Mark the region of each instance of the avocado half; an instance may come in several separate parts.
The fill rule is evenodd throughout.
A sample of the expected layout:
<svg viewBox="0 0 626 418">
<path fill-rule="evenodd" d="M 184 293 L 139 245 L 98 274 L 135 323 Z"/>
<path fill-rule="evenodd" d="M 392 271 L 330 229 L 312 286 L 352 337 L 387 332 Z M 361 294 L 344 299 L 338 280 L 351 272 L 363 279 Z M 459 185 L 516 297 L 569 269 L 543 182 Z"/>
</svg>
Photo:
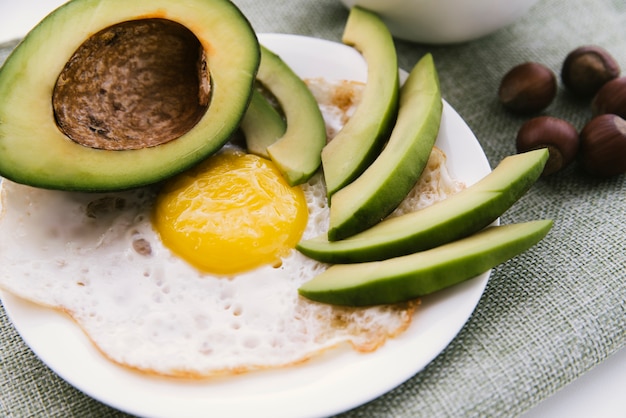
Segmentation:
<svg viewBox="0 0 626 418">
<path fill-rule="evenodd" d="M 183 171 L 221 148 L 236 129 L 248 106 L 260 60 L 260 48 L 252 27 L 237 7 L 227 0 L 188 0 L 183 2 L 171 0 L 72 0 L 49 15 L 29 33 L 7 59 L 0 72 L 0 175 L 17 182 L 43 188 L 92 191 L 124 189 L 153 183 Z"/>
</svg>

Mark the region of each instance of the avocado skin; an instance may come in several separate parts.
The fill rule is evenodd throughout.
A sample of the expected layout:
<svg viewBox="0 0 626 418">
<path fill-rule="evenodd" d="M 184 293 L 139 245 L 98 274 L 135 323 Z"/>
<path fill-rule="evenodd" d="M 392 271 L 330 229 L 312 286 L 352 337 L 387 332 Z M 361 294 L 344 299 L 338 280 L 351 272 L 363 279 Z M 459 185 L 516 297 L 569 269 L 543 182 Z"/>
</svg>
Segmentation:
<svg viewBox="0 0 626 418">
<path fill-rule="evenodd" d="M 335 265 L 300 287 L 298 292 L 303 296 L 318 302 L 349 306 L 366 306 L 404 302 L 439 291 L 477 276 L 525 251 L 544 238 L 554 224 L 551 220 L 538 220 L 524 223 L 489 227 L 469 237 L 422 252 L 386 260 L 357 264 Z"/>
<path fill-rule="evenodd" d="M 260 58 L 258 40 L 248 20 L 234 4 L 226 0 L 193 0 L 185 2 L 166 0 L 103 1 L 95 0 L 72 0 L 52 12 L 33 29 L 14 50 L 0 69 L 0 176 L 16 182 L 42 188 L 93 192 L 127 189 L 155 183 L 168 178 L 191 167 L 220 149 L 237 129 L 249 102 Z M 121 22 L 154 18 L 172 20 L 189 28 L 204 46 L 211 64 L 212 78 L 211 105 L 199 122 L 185 134 L 163 145 L 134 150 L 114 151 L 90 148 L 73 142 L 59 130 L 50 104 L 56 79 L 72 55 L 89 36 Z"/>
<path fill-rule="evenodd" d="M 321 158 L 329 197 L 355 179 L 367 168 L 380 152 L 387 140 L 397 114 L 398 106 L 399 74 L 395 44 L 387 27 L 377 14 L 360 7 L 351 7 L 342 40 L 347 45 L 352 46 L 362 54 L 368 66 L 368 76 L 361 102 L 353 115 L 340 132 L 323 148 Z"/>
<path fill-rule="evenodd" d="M 343 240 L 331 242 L 323 235 L 299 243 L 296 248 L 304 254 L 316 260 L 331 263 L 354 263 L 387 259 L 429 249 L 472 234 L 492 223 L 527 192 L 540 176 L 549 154 L 546 148 L 507 157 L 490 173 L 477 183 L 446 199 L 422 210 L 385 220 L 366 231 Z"/>
<path fill-rule="evenodd" d="M 427 164 L 439 131 L 443 108 L 438 74 L 431 54 L 426 54 L 419 60 L 410 73 L 400 92 L 400 105 L 397 119 L 385 148 L 368 168 L 354 181 L 331 196 L 330 203 L 330 223 L 328 233 L 328 240 L 333 241 L 344 239 L 369 228 L 378 223 L 388 215 L 399 205 L 416 183 Z"/>
</svg>

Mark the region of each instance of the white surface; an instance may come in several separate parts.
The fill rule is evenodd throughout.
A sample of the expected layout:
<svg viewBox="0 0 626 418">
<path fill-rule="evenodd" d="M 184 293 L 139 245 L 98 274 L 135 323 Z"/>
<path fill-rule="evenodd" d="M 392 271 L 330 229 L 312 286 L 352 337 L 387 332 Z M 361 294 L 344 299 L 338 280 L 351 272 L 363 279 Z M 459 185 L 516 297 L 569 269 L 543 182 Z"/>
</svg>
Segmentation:
<svg viewBox="0 0 626 418">
<path fill-rule="evenodd" d="M 626 349 L 623 349 L 590 371 L 546 400 L 541 403 L 526 414 L 522 418 L 554 418 L 558 417 L 583 418 L 599 417 L 604 418 L 626 418 L 626 397 L 624 393 L 626 386 Z"/>
<path fill-rule="evenodd" d="M 469 41 L 483 36 L 512 23 L 525 13 L 537 0 L 340 0 L 347 7 L 358 5 L 378 13 L 387 24 L 394 35 L 400 38 L 423 43 L 440 44 L 445 44 Z"/>
<path fill-rule="evenodd" d="M 626 398 L 623 394 L 623 390 L 626 386 L 626 348 L 622 350 L 597 367 L 527 413 L 524 418 L 560 417 L 565 416 L 574 418 L 595 416 L 609 418 L 621 418 L 626 416 Z M 16 1 L 0 0 L 0 42 L 22 36 L 48 13 L 65 1 L 59 0 L 22 0 Z"/>
<path fill-rule="evenodd" d="M 332 415 L 361 405 L 391 390 L 421 370 L 447 346 L 469 318 L 481 296 L 490 274 L 486 274 L 423 299 L 417 314 L 408 330 L 373 353 L 364 355 L 347 348 L 334 350 L 308 363 L 283 369 L 259 372 L 202 381 L 164 379 L 129 371 L 105 359 L 71 320 L 55 311 L 38 307 L 10 295 L 0 293 L 8 315 L 27 344 L 58 375 L 85 393 L 111 406 L 137 415 L 154 417 L 203 416 L 208 412 L 219 417 L 262 416 L 275 417 L 300 417 Z M 357 50 L 342 44 L 292 35 L 260 35 L 261 43 L 280 55 L 302 78 L 321 77 L 330 81 L 347 79 L 366 81 L 367 65 Z M 489 164 L 476 138 L 457 113 L 445 102 L 440 132 L 436 143 L 446 154 L 449 169 L 459 180 L 471 185 L 490 172 Z"/>
<path fill-rule="evenodd" d="M 33 27 L 50 12 L 68 0 L 0 0 L 0 42 L 22 37 Z"/>
</svg>

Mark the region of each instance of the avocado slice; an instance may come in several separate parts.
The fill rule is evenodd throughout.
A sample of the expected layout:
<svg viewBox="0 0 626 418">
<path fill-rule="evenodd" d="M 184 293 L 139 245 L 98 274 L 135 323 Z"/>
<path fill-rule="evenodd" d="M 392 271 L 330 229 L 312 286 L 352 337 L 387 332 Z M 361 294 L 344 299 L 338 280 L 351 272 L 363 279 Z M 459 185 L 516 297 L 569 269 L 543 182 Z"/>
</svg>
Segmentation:
<svg viewBox="0 0 626 418">
<path fill-rule="evenodd" d="M 0 175 L 17 182 L 44 188 L 91 191 L 124 189 L 156 182 L 186 169 L 221 148 L 238 126 L 247 108 L 260 59 L 258 40 L 250 24 L 237 7 L 227 0 L 191 0 L 183 2 L 168 0 L 135 0 L 131 2 L 72 0 L 51 13 L 28 34 L 7 59 L 0 71 Z"/>
<path fill-rule="evenodd" d="M 333 241 L 344 239 L 375 225 L 393 211 L 415 185 L 427 163 L 439 131 L 443 107 L 437 71 L 431 54 L 426 54 L 414 66 L 400 92 L 400 101 L 398 117 L 388 142 L 383 150 L 371 165 L 355 180 L 331 196 L 330 209 L 330 223 L 328 233 L 328 240 Z"/>
<path fill-rule="evenodd" d="M 267 159 L 271 158 L 266 148 L 283 136 L 286 130 L 286 123 L 280 114 L 264 96 L 259 90 L 254 89 L 249 106 L 243 119 L 242 119 L 240 127 L 245 137 L 247 152 L 263 157 Z"/>
<path fill-rule="evenodd" d="M 378 155 L 388 137 L 397 113 L 399 82 L 397 56 L 393 39 L 387 27 L 377 15 L 365 9 L 356 6 L 351 8 L 342 39 L 345 44 L 352 46 L 362 54 L 368 66 L 368 76 L 361 100 L 354 114 L 337 135 L 322 151 L 322 164 L 329 197 L 360 175 Z"/>
<path fill-rule="evenodd" d="M 332 263 L 352 263 L 387 259 L 429 249 L 469 235 L 482 229 L 494 221 L 517 201 L 536 181 L 540 176 L 549 154 L 546 148 L 506 157 L 494 170 L 477 183 L 442 201 L 421 210 L 385 220 L 365 231 L 344 240 L 331 242 L 323 235 L 300 242 L 297 247 L 299 251 L 310 257 L 320 261 Z"/>
<path fill-rule="evenodd" d="M 298 292 L 303 296 L 319 302 L 341 305 L 360 306 L 397 303 L 406 301 L 438 291 L 474 277 L 523 252 L 541 240 L 551 229 L 553 223 L 550 219 L 503 226 L 492 226 L 469 237 L 425 251 L 386 260 L 356 264 L 335 265 L 300 287 Z"/>
<path fill-rule="evenodd" d="M 265 47 L 261 46 L 261 63 L 258 70 L 257 79 L 277 100 L 284 114 L 287 126 L 284 135 L 275 142 L 267 147 L 267 152 L 270 158 L 281 172 L 289 184 L 293 186 L 306 182 L 317 170 L 321 163 L 320 153 L 326 142 L 326 126 L 319 106 L 312 93 L 302 79 L 277 55 Z"/>
</svg>

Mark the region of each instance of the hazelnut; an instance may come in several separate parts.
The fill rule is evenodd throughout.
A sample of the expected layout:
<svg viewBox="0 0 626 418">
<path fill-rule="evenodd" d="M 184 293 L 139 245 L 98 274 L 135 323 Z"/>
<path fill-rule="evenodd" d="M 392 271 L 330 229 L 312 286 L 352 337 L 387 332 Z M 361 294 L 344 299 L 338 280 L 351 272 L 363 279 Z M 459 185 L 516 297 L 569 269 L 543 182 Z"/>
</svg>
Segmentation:
<svg viewBox="0 0 626 418">
<path fill-rule="evenodd" d="M 557 81 L 554 72 L 542 64 L 531 62 L 527 62 L 514 67 L 504 75 L 499 86 L 498 95 L 500 102 L 509 110 L 515 113 L 524 114 L 539 112 L 548 106 L 552 101 L 556 95 L 557 89 Z"/>
<path fill-rule="evenodd" d="M 618 115 L 623 118 L 626 118 L 626 77 L 620 77 L 612 80 L 603 85 L 601 89 L 597 93 L 593 99 L 591 105 L 593 117 L 594 116 L 607 113 Z"/>
<path fill-rule="evenodd" d="M 620 66 L 610 53 L 600 47 L 590 45 L 577 48 L 569 53 L 563 63 L 561 74 L 561 78 L 564 85 L 567 88 L 574 94 L 580 97 L 592 97 L 607 82 L 618 77 L 620 73 Z"/>
<path fill-rule="evenodd" d="M 616 115 L 610 114 L 603 114 L 594 118 L 585 125 L 580 134 L 580 154 L 579 158 L 582 166 L 588 173 L 600 177 L 610 177 L 621 174 L 626 172 L 626 120 Z"/>
<path fill-rule="evenodd" d="M 549 153 L 549 157 L 541 176 L 547 176 L 563 169 L 575 160 L 579 145 L 579 137 L 578 132 L 574 126 L 565 120 L 550 116 L 539 116 L 529 120 L 522 125 L 518 132 L 516 140 L 516 147 L 518 153 L 524 152 L 540 148 L 548 148 Z"/>
</svg>

